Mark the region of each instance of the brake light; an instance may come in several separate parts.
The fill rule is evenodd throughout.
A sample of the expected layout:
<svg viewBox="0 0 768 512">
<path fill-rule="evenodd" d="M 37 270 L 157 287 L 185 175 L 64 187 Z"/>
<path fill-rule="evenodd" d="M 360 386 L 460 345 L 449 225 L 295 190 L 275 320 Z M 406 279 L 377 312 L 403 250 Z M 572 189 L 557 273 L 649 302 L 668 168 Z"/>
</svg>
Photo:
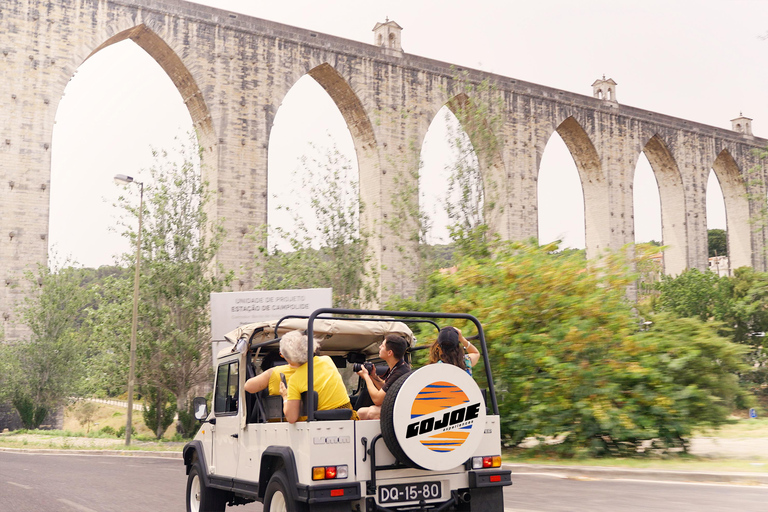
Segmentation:
<svg viewBox="0 0 768 512">
<path fill-rule="evenodd" d="M 312 468 L 312 480 L 344 479 L 348 477 L 348 465 L 340 465 L 338 466 L 320 466 Z"/>
<path fill-rule="evenodd" d="M 472 457 L 472 469 L 479 469 L 496 468 L 501 466 L 501 456 L 484 456 L 480 457 Z"/>
</svg>

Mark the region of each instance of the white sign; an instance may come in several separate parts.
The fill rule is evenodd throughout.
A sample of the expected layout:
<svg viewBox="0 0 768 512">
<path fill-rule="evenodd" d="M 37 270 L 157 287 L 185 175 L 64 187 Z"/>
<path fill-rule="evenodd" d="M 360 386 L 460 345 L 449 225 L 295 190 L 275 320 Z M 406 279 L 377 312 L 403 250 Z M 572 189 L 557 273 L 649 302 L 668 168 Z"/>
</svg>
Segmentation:
<svg viewBox="0 0 768 512">
<path fill-rule="evenodd" d="M 242 325 L 262 321 L 276 320 L 288 315 L 309 316 L 314 310 L 321 308 L 332 307 L 332 289 L 328 288 L 318 289 L 253 291 L 237 292 L 211 293 L 211 328 L 212 340 L 217 341 L 224 340 L 224 335 Z"/>
</svg>

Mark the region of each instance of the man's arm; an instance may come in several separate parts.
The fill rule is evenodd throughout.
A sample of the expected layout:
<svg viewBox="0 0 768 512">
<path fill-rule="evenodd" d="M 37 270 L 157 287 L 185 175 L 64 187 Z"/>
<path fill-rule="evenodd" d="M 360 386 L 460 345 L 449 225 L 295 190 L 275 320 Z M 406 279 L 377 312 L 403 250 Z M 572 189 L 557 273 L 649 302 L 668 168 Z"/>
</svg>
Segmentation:
<svg viewBox="0 0 768 512">
<path fill-rule="evenodd" d="M 244 386 L 245 391 L 251 393 L 256 393 L 268 387 L 270 378 L 272 374 L 273 369 L 269 368 L 257 376 L 247 380 Z"/>
<path fill-rule="evenodd" d="M 387 392 L 381 389 L 383 382 L 377 375 L 377 381 L 373 380 L 367 369 L 364 365 L 357 374 L 365 380 L 369 395 L 375 405 L 380 406 L 383 402 L 386 393 Z"/>
</svg>

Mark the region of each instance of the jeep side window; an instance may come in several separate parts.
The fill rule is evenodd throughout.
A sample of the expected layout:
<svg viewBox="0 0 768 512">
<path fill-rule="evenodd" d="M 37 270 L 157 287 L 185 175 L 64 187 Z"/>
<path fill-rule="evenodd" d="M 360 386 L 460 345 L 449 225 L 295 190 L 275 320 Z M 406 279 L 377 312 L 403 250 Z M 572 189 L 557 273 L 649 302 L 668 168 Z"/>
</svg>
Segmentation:
<svg viewBox="0 0 768 512">
<path fill-rule="evenodd" d="M 238 361 L 220 365 L 217 372 L 216 387 L 214 401 L 214 413 L 218 414 L 237 413 L 239 391 L 238 387 L 239 379 L 239 370 Z"/>
</svg>

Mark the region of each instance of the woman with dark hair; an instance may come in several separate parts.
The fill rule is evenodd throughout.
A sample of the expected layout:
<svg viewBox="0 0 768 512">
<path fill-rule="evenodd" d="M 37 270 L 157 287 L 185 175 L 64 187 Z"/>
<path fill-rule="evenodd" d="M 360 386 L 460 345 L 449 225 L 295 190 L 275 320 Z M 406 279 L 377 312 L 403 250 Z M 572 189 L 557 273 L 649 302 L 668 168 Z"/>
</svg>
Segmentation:
<svg viewBox="0 0 768 512">
<path fill-rule="evenodd" d="M 466 339 L 458 328 L 448 326 L 441 329 L 436 340 L 430 348 L 428 364 L 441 363 L 452 364 L 466 371 L 472 376 L 472 368 L 480 358 L 480 354 L 477 348 Z"/>
</svg>

